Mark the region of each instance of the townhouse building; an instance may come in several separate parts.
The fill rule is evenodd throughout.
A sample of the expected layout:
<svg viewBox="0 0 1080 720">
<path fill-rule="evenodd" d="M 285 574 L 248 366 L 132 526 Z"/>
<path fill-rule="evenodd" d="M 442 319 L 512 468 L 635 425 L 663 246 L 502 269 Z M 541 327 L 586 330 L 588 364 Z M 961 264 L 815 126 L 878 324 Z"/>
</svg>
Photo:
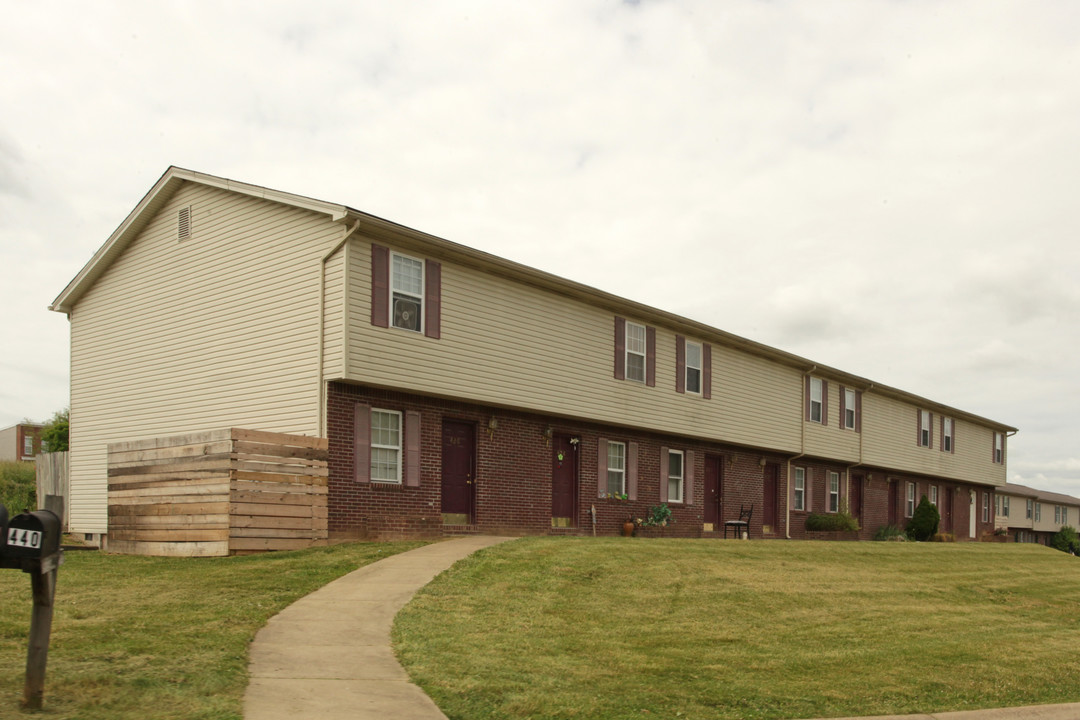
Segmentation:
<svg viewBox="0 0 1080 720">
<path fill-rule="evenodd" d="M 1054 535 L 1064 526 L 1077 527 L 1080 523 L 1080 499 L 1067 495 L 1032 488 L 1007 482 L 995 492 L 995 527 L 1006 532 L 1015 542 L 1033 542 L 1048 545 Z"/>
<path fill-rule="evenodd" d="M 940 507 L 943 531 L 972 540 L 995 530 L 995 492 L 1005 485 L 1009 425 L 777 349 L 692 320 L 375 217 L 353 208 L 173 167 L 166 172 L 50 307 L 69 316 L 71 329 L 71 528 L 94 538 L 108 534 L 106 448 L 111 443 L 231 427 L 323 437 L 329 442 L 329 526 L 332 537 L 377 537 L 477 532 L 614 535 L 627 517 L 640 517 L 662 502 L 673 510 L 670 536 L 722 537 L 724 523 L 752 504 L 751 538 L 803 538 L 808 515 L 851 509 L 867 539 L 883 524 L 904 525 L 923 494 Z"/>
</svg>

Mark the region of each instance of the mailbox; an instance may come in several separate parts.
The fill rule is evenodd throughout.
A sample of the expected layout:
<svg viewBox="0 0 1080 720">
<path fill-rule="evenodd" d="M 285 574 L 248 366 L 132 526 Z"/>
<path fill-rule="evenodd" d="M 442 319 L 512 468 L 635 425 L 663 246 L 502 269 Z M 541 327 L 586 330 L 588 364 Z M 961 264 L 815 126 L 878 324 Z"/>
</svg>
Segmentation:
<svg viewBox="0 0 1080 720">
<path fill-rule="evenodd" d="M 6 546 L 4 553 L 9 558 L 41 559 L 55 554 L 59 551 L 61 538 L 60 521 L 56 514 L 48 510 L 39 510 L 31 512 L 24 512 L 10 519 L 6 526 L 5 533 Z"/>
<path fill-rule="evenodd" d="M 0 558 L 6 553 L 7 538 L 8 514 L 7 508 L 2 504 L 0 504 Z"/>
</svg>

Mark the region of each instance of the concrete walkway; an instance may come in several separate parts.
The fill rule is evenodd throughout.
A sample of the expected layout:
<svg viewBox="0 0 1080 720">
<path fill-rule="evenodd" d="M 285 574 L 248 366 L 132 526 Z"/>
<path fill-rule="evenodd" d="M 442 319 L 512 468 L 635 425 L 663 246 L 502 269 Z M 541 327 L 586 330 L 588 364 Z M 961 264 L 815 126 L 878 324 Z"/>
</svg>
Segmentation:
<svg viewBox="0 0 1080 720">
<path fill-rule="evenodd" d="M 296 720 L 300 718 L 367 720 L 447 720 L 445 716 L 422 690 L 410 682 L 389 646 L 392 619 L 417 591 L 452 564 L 478 550 L 511 539 L 494 537 L 466 537 L 437 543 L 392 556 L 352 572 L 292 604 L 273 618 L 258 632 L 250 648 L 250 681 L 244 699 L 244 720 Z"/>
<path fill-rule="evenodd" d="M 433 544 L 386 558 L 357 570 L 304 597 L 271 619 L 257 634 L 250 648 L 250 681 L 244 699 L 244 720 L 297 720 L 304 717 L 325 720 L 447 720 L 445 716 L 421 689 L 411 683 L 390 648 L 390 631 L 394 616 L 418 590 L 455 562 L 476 551 L 512 539 L 495 537 L 465 537 Z M 1080 720 L 1080 703 L 926 714 L 878 716 L 871 718 L 834 718 L 830 720 Z"/>
</svg>

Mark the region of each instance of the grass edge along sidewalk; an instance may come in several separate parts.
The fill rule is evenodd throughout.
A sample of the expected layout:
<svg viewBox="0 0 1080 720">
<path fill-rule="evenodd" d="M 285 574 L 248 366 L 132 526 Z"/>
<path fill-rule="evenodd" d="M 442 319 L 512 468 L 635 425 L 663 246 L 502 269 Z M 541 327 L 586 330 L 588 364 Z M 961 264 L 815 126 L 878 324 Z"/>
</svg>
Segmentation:
<svg viewBox="0 0 1080 720">
<path fill-rule="evenodd" d="M 732 542 L 681 540 L 530 538 L 477 553 L 427 585 L 397 617 L 393 634 L 396 650 L 409 674 L 451 718 L 802 718 L 922 713 L 1077 701 L 1080 683 L 1080 559 L 1037 545 L 900 543 Z"/>
<path fill-rule="evenodd" d="M 299 551 L 226 558 L 185 559 L 111 555 L 93 552 L 69 553 L 59 575 L 45 690 L 44 717 L 122 720 L 129 718 L 239 719 L 247 680 L 247 644 L 268 619 L 299 598 L 357 568 L 426 543 L 413 541 L 386 543 L 352 543 Z M 17 716 L 22 689 L 31 602 L 29 582 L 21 572 L 0 572 L 0 717 Z"/>
</svg>

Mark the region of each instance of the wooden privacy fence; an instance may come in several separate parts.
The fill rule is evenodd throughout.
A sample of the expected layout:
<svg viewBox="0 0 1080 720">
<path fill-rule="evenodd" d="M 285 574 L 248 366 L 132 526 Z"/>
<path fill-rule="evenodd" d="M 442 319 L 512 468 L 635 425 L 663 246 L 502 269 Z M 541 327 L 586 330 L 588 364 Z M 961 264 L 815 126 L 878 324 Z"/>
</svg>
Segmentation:
<svg viewBox="0 0 1080 720">
<path fill-rule="evenodd" d="M 68 524 L 68 507 L 70 503 L 69 484 L 69 453 L 65 452 L 41 453 L 35 457 L 36 487 L 38 509 L 45 508 L 45 497 L 50 496 L 63 497 L 63 515 L 61 519 L 61 528 L 63 532 L 67 532 Z"/>
<path fill-rule="evenodd" d="M 327 439 L 239 429 L 237 428 L 108 445 L 108 550 L 118 553 L 178 556 L 219 556 L 274 550 L 298 549 L 327 543 Z"/>
</svg>

